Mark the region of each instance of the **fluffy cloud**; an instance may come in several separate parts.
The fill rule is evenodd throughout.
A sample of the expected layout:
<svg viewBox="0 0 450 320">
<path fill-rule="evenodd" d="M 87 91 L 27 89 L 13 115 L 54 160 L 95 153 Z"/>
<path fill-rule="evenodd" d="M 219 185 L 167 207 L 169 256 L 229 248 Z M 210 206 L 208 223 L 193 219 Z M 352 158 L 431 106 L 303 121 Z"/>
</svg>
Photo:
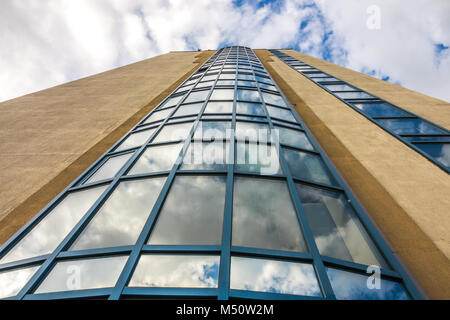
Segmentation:
<svg viewBox="0 0 450 320">
<path fill-rule="evenodd" d="M 427 0 L 408 1 L 337 1 L 287 0 L 283 1 L 175 0 L 126 1 L 122 0 L 50 0 L 45 2 L 36 0 L 5 0 L 0 2 L 0 69 L 0 101 L 8 99 L 174 50 L 214 49 L 229 44 L 247 45 L 253 48 L 276 48 L 291 47 L 321 58 L 398 83 L 415 90 L 444 99 L 450 99 L 445 81 L 450 70 L 449 37 L 450 2 L 446 0 L 434 0 L 431 6 Z M 372 4 L 379 5 L 381 12 L 381 29 L 372 31 L 366 27 L 367 14 L 365 9 Z"/>
</svg>

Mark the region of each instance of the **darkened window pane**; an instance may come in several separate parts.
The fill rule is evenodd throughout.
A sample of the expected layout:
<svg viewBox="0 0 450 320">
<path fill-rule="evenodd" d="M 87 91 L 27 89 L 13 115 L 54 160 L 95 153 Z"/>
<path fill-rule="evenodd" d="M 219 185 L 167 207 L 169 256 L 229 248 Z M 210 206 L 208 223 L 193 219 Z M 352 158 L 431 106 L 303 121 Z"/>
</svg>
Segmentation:
<svg viewBox="0 0 450 320">
<path fill-rule="evenodd" d="M 314 149 L 306 135 L 306 134 L 300 131 L 277 126 L 275 128 L 279 130 L 279 135 L 280 143 L 291 146 L 305 149 L 312 150 Z"/>
<path fill-rule="evenodd" d="M 181 169 L 186 170 L 226 170 L 228 162 L 229 156 L 229 144 L 221 141 L 215 142 L 191 142 L 187 150 L 182 164 Z"/>
<path fill-rule="evenodd" d="M 287 107 L 287 106 L 282 97 L 277 95 L 264 92 L 262 92 L 263 97 L 265 102 L 270 104 L 279 105 L 277 106 Z"/>
<path fill-rule="evenodd" d="M 234 185 L 232 240 L 233 246 L 243 246 L 277 250 L 300 251 L 306 251 L 296 214 L 288 192 L 287 184 L 284 181 L 255 178 L 236 177 Z"/>
<path fill-rule="evenodd" d="M 90 178 L 86 180 L 85 184 L 95 182 L 100 180 L 113 178 L 116 174 L 123 166 L 134 153 L 128 153 L 122 155 L 111 157 L 102 164 L 100 168 L 99 168 L 92 174 Z"/>
<path fill-rule="evenodd" d="M 148 242 L 150 244 L 211 245 L 217 245 L 221 243 L 225 195 L 225 187 L 226 177 L 218 176 L 178 176 L 173 183 L 163 207 L 161 210 Z"/>
<path fill-rule="evenodd" d="M 134 245 L 139 235 L 146 220 L 150 213 L 162 187 L 167 177 L 159 177 L 157 178 L 141 179 L 137 180 L 122 182 L 117 187 L 75 241 L 69 250 L 79 250 L 127 245 Z"/>
<path fill-rule="evenodd" d="M 316 182 L 333 185 L 333 181 L 324 165 L 323 166 L 322 160 L 318 156 L 303 152 L 282 148 L 284 156 L 287 162 L 293 176 L 304 179 Z"/>
<path fill-rule="evenodd" d="M 99 197 L 105 190 L 107 186 L 98 186 L 100 187 L 91 188 L 69 194 L 54 208 L 26 235 L 0 260 L 0 264 L 33 257 L 51 253 L 60 243 L 86 213 Z"/>
<path fill-rule="evenodd" d="M 193 122 L 188 122 L 184 123 L 168 125 L 165 125 L 153 141 L 153 143 L 167 142 L 172 141 L 183 140 L 187 138 L 192 127 Z"/>
<path fill-rule="evenodd" d="M 17 295 L 37 270 L 40 266 L 32 266 L 28 267 L 15 269 L 4 271 L 0 271 L 0 299 L 10 297 Z"/>
<path fill-rule="evenodd" d="M 237 100 L 246 101 L 261 102 L 260 96 L 258 91 L 252 90 L 237 89 Z"/>
<path fill-rule="evenodd" d="M 116 149 L 115 151 L 120 151 L 132 148 L 138 147 L 144 144 L 151 136 L 156 130 L 156 128 L 152 128 L 152 129 L 141 131 L 134 133 L 130 134 Z"/>
<path fill-rule="evenodd" d="M 195 288 L 217 288 L 218 283 L 219 263 L 219 256 L 194 255 L 143 254 L 139 260 L 138 264 L 130 281 L 129 286 L 134 287 L 172 287 Z"/>
<path fill-rule="evenodd" d="M 287 294 L 291 294 L 322 297 L 314 269 L 310 264 L 289 262 L 276 260 L 260 259 L 255 259 L 239 257 L 231 257 L 230 289 L 234 289 L 274 293 Z"/>
<path fill-rule="evenodd" d="M 393 131 L 394 133 L 401 134 L 442 134 L 443 131 L 433 126 L 426 123 L 419 119 L 378 119 L 377 121 L 388 129 Z"/>
<path fill-rule="evenodd" d="M 234 90 L 232 89 L 215 89 L 212 94 L 209 100 L 231 100 L 231 102 L 234 98 Z"/>
<path fill-rule="evenodd" d="M 388 267 L 378 250 L 360 222 L 344 195 L 334 191 L 316 188 L 300 184 L 296 184 L 302 204 L 304 210 L 320 253 L 323 255 L 368 265 L 377 265 L 384 268 Z"/>
<path fill-rule="evenodd" d="M 413 144 L 417 147 L 434 158 L 435 160 L 439 162 L 445 166 L 450 167 L 450 145 L 449 143 L 443 144 L 436 143 L 430 144 L 423 144 L 417 143 L 419 144 Z"/>
<path fill-rule="evenodd" d="M 190 93 L 184 102 L 185 103 L 195 102 L 204 101 L 206 98 L 209 92 L 209 90 L 205 90 L 201 91 L 195 91 Z"/>
<path fill-rule="evenodd" d="M 237 171 L 255 172 L 261 174 L 281 174 L 282 172 L 279 160 L 276 146 L 272 145 L 251 143 L 237 142 L 236 147 L 236 162 L 235 167 Z"/>
<path fill-rule="evenodd" d="M 222 139 L 229 138 L 231 126 L 231 121 L 201 121 L 198 125 L 195 133 L 193 138 L 199 139 L 218 140 Z"/>
<path fill-rule="evenodd" d="M 237 120 L 236 125 L 235 134 L 237 139 L 253 141 L 267 142 L 271 140 L 270 137 L 270 132 L 269 127 L 265 124 L 248 122 L 238 121 Z"/>
<path fill-rule="evenodd" d="M 58 262 L 49 274 L 40 285 L 35 292 L 36 293 L 58 292 L 65 291 L 89 289 L 113 287 L 115 284 L 127 260 L 127 256 L 115 256 L 103 258 L 95 258 L 80 260 L 71 260 Z M 74 281 L 74 275 L 80 275 Z"/>
<path fill-rule="evenodd" d="M 166 109 L 159 111 L 153 112 L 149 118 L 146 119 L 144 123 L 149 123 L 161 120 L 166 118 L 174 109 L 175 108 L 168 108 L 170 109 Z"/>
<path fill-rule="evenodd" d="M 371 117 L 400 117 L 407 116 L 408 114 L 386 103 L 355 103 L 354 105 L 363 112 Z"/>
<path fill-rule="evenodd" d="M 270 106 L 266 106 L 269 114 L 272 118 L 273 117 L 285 120 L 286 121 L 296 122 L 295 118 L 294 117 L 291 112 L 291 111 L 284 109 Z"/>
<path fill-rule="evenodd" d="M 368 289 L 368 278 L 371 274 L 364 275 L 331 268 L 327 268 L 327 273 L 330 279 L 332 287 L 337 299 L 344 300 L 408 300 L 410 299 L 408 295 L 401 284 L 396 282 L 384 279 L 380 279 L 381 282 L 379 288 Z"/>
<path fill-rule="evenodd" d="M 231 102 L 208 102 L 208 103 L 205 109 L 204 113 L 232 113 L 233 111 L 233 102 L 229 101 Z"/>
<path fill-rule="evenodd" d="M 173 115 L 177 117 L 180 116 L 193 115 L 197 115 L 200 111 L 203 103 L 193 103 L 195 104 L 181 105 L 177 111 L 177 112 Z"/>
<path fill-rule="evenodd" d="M 169 144 L 165 145 L 153 146 L 148 147 L 144 153 L 140 157 L 128 173 L 129 175 L 147 173 L 162 171 L 170 171 L 172 168 L 181 150 L 182 144 L 178 143 L 179 144 Z"/>
</svg>

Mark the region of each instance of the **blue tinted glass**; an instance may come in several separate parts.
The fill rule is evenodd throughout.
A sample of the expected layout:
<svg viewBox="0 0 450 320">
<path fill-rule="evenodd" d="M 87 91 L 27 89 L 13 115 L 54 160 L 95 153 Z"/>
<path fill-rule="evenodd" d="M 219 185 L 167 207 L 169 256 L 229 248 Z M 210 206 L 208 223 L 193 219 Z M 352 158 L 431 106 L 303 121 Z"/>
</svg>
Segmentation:
<svg viewBox="0 0 450 320">
<path fill-rule="evenodd" d="M 386 103 L 357 103 L 353 105 L 355 106 L 366 114 L 371 117 L 399 117 L 405 116 L 409 115 L 392 106 Z"/>
<path fill-rule="evenodd" d="M 257 103 L 251 103 L 241 102 L 237 102 L 237 107 L 236 112 L 239 113 L 244 114 L 257 115 L 264 116 L 264 111 L 261 104 Z"/>
<path fill-rule="evenodd" d="M 366 275 L 343 271 L 331 268 L 327 268 L 327 273 L 330 279 L 332 287 L 337 299 L 344 300 L 408 300 L 409 298 L 402 285 L 399 283 L 383 279 L 380 279 L 380 284 L 378 289 L 376 286 L 370 286 L 373 290 L 369 288 L 369 285 L 373 285 L 368 277 L 374 273 L 370 273 Z"/>
<path fill-rule="evenodd" d="M 445 166 L 450 167 L 450 145 L 449 143 L 443 144 L 437 144 L 439 143 L 433 144 L 422 144 L 418 143 L 420 144 L 413 144 L 417 147 L 434 158 L 437 161 L 441 163 Z"/>
<path fill-rule="evenodd" d="M 405 140 L 413 142 L 450 142 L 450 136 L 412 136 L 408 137 L 407 136 L 403 137 Z"/>
<path fill-rule="evenodd" d="M 376 121 L 392 131 L 397 134 L 439 134 L 444 132 L 437 128 L 430 125 L 419 119 L 380 119 Z"/>
</svg>

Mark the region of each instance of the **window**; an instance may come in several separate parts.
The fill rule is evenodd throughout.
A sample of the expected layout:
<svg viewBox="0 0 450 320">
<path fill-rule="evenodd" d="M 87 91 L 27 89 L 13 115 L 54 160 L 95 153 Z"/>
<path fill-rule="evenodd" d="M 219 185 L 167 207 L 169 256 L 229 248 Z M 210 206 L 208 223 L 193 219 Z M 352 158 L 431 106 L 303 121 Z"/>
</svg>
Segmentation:
<svg viewBox="0 0 450 320">
<path fill-rule="evenodd" d="M 270 116 L 273 117 L 285 120 L 287 121 L 296 122 L 296 121 L 290 110 L 279 108 L 266 105 L 267 109 Z"/>
<path fill-rule="evenodd" d="M 223 218 L 225 197 L 225 185 L 226 177 L 218 176 L 178 176 L 175 179 L 159 215 L 148 242 L 150 244 L 216 245 L 221 244 Z"/>
<path fill-rule="evenodd" d="M 100 186 L 93 188 L 85 189 L 81 191 L 70 193 L 59 203 L 23 238 L 0 260 L 0 264 L 34 257 L 47 254 L 53 252 L 60 243 L 87 212 L 90 208 L 105 190 L 107 186 Z"/>
<path fill-rule="evenodd" d="M 141 179 L 137 180 L 121 182 L 74 242 L 69 250 L 79 250 L 110 247 L 126 245 L 134 245 L 149 215 L 166 179 L 165 177 L 159 177 L 157 178 Z"/>
<path fill-rule="evenodd" d="M 283 156 L 284 156 L 287 162 L 293 176 L 315 182 L 327 184 L 332 185 L 333 181 L 327 170 L 324 166 L 321 159 L 318 156 L 304 152 L 283 148 Z"/>
<path fill-rule="evenodd" d="M 208 103 L 204 112 L 205 114 L 210 113 L 232 113 L 233 111 L 233 103 L 231 102 L 208 102 Z"/>
<path fill-rule="evenodd" d="M 277 148 L 273 145 L 240 142 L 236 142 L 236 158 L 235 167 L 237 171 L 254 172 L 260 174 L 280 174 L 282 172 L 278 156 Z"/>
<path fill-rule="evenodd" d="M 258 116 L 265 116 L 264 111 L 261 104 L 255 103 L 237 102 L 237 108 L 236 112 L 242 114 L 246 114 Z"/>
<path fill-rule="evenodd" d="M 286 145 L 303 149 L 312 150 L 314 149 L 306 135 L 306 134 L 300 131 L 287 128 L 278 126 L 274 127 L 278 130 L 279 134 L 280 143 Z"/>
<path fill-rule="evenodd" d="M 392 131 L 397 134 L 441 134 L 445 132 L 419 119 L 378 119 L 377 122 L 384 126 L 388 129 Z"/>
<path fill-rule="evenodd" d="M 443 165 L 447 167 L 450 167 L 450 144 L 448 143 L 441 144 L 439 143 L 430 143 L 426 144 L 422 143 L 414 143 L 414 145 L 432 157 L 437 161 Z"/>
<path fill-rule="evenodd" d="M 209 92 L 209 90 L 205 90 L 201 91 L 191 91 L 191 92 L 188 96 L 184 102 L 185 103 L 196 102 L 205 100 Z"/>
<path fill-rule="evenodd" d="M 129 135 L 115 150 L 116 152 L 138 147 L 139 147 L 145 143 L 152 135 L 156 130 L 156 128 L 152 128 L 152 129 L 135 132 Z"/>
<path fill-rule="evenodd" d="M 156 111 L 151 114 L 150 117 L 145 120 L 144 124 L 155 122 L 166 118 L 172 111 L 173 113 L 174 108 L 167 108 L 169 109 L 164 109 L 160 111 Z"/>
<path fill-rule="evenodd" d="M 281 96 L 276 95 L 264 92 L 262 92 L 263 98 L 266 103 L 280 106 L 285 107 L 286 107 L 286 104 Z"/>
<path fill-rule="evenodd" d="M 127 256 L 114 256 L 110 257 L 61 261 L 57 263 L 50 273 L 38 287 L 35 293 L 44 293 L 65 291 L 89 289 L 112 287 L 114 286 L 127 260 Z M 79 281 L 71 281 L 75 272 L 79 275 Z"/>
<path fill-rule="evenodd" d="M 181 150 L 182 144 L 178 143 L 179 144 L 169 144 L 165 145 L 153 146 L 148 147 L 144 153 L 140 157 L 128 173 L 128 175 L 149 173 L 161 171 L 170 171 L 179 155 Z"/>
<path fill-rule="evenodd" d="M 356 89 L 346 84 L 327 84 L 323 86 L 331 91 L 353 91 Z"/>
<path fill-rule="evenodd" d="M 84 184 L 96 182 L 101 180 L 113 178 L 116 174 L 130 158 L 134 153 L 128 153 L 108 158 L 88 179 L 84 182 Z"/>
<path fill-rule="evenodd" d="M 337 299 L 344 300 L 354 299 L 355 300 L 407 300 L 410 298 L 400 283 L 384 279 L 380 279 L 380 288 L 369 289 L 367 284 L 368 280 L 367 274 L 359 274 L 331 268 L 327 268 L 327 273 L 334 291 Z"/>
<path fill-rule="evenodd" d="M 232 89 L 215 89 L 212 94 L 210 98 L 210 100 L 233 100 L 234 98 L 234 90 Z"/>
<path fill-rule="evenodd" d="M 160 109 L 167 108 L 176 106 L 181 100 L 184 96 L 184 94 L 181 95 L 173 97 L 171 97 L 168 99 L 161 105 L 157 108 Z M 185 83 L 185 85 L 190 85 L 187 83 Z M 194 80 L 191 84 L 195 82 Z"/>
<path fill-rule="evenodd" d="M 215 140 L 219 140 L 229 138 L 231 126 L 231 122 L 227 121 L 201 121 L 197 127 L 194 137 L 196 139 Z"/>
<path fill-rule="evenodd" d="M 374 97 L 364 92 L 334 92 L 334 95 L 341 98 L 342 99 L 367 99 L 374 98 Z"/>
<path fill-rule="evenodd" d="M 211 142 L 197 142 L 193 141 L 189 146 L 186 152 L 181 168 L 183 170 L 226 170 L 227 166 L 229 162 L 229 144 L 221 141 Z"/>
<path fill-rule="evenodd" d="M 240 257 L 231 257 L 230 288 L 235 289 L 264 292 L 286 294 L 290 294 L 321 297 L 321 293 L 313 267 L 309 264 L 263 259 L 255 259 Z"/>
<path fill-rule="evenodd" d="M 334 191 L 316 188 L 297 183 L 297 188 L 302 204 L 319 251 L 323 255 L 335 258 L 368 265 L 376 265 L 384 268 L 388 267 L 383 258 L 356 216 L 343 194 Z"/>
<path fill-rule="evenodd" d="M 259 178 L 236 177 L 234 187 L 232 238 L 232 242 L 233 246 L 242 246 L 276 250 L 297 251 L 306 251 L 296 214 L 289 195 L 286 183 L 284 181 Z"/>
<path fill-rule="evenodd" d="M 259 94 L 259 92 L 254 90 L 250 90 L 238 89 L 237 92 L 237 100 L 243 101 L 258 102 L 260 103 L 261 101 Z"/>
<path fill-rule="evenodd" d="M 270 141 L 270 132 L 269 127 L 265 124 L 255 123 L 249 122 L 237 121 L 236 124 L 235 134 L 237 139 L 244 140 L 255 141 L 266 142 Z"/>
<path fill-rule="evenodd" d="M 354 103 L 354 107 L 355 106 L 366 114 L 371 117 L 401 117 L 408 116 L 408 114 L 386 103 Z"/>
<path fill-rule="evenodd" d="M 173 116 L 176 117 L 191 115 L 197 115 L 200 111 L 203 104 L 204 103 L 193 103 L 195 104 L 181 105 L 179 108 L 175 113 Z"/>
<path fill-rule="evenodd" d="M 11 297 L 17 295 L 34 274 L 38 270 L 39 266 L 30 266 L 32 267 L 27 267 L 15 269 L 4 271 L 0 271 L 0 299 Z"/>
<path fill-rule="evenodd" d="M 153 143 L 167 142 L 172 141 L 185 140 L 188 136 L 193 124 L 192 122 L 185 122 L 187 123 L 173 124 L 169 125 L 165 125 L 153 141 Z"/>
<path fill-rule="evenodd" d="M 142 255 L 131 279 L 129 285 L 131 287 L 172 287 L 195 288 L 217 288 L 218 284 L 219 264 L 219 257 L 217 256 L 179 254 L 175 255 L 159 254 L 146 254 Z"/>
</svg>

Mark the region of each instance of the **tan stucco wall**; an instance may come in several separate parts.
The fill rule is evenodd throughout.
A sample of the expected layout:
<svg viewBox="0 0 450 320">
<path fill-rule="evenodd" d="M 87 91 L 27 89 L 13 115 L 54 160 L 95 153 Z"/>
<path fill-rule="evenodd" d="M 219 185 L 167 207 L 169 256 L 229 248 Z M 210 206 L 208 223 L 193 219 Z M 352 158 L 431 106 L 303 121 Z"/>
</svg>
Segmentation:
<svg viewBox="0 0 450 320">
<path fill-rule="evenodd" d="M 215 50 L 202 52 L 173 52 L 31 94 L 0 103 L 0 245 L 4 242 L 90 165 L 114 143 L 213 54 Z"/>
<path fill-rule="evenodd" d="M 322 89 L 264 49 L 255 51 L 332 161 L 376 223 L 392 247 L 394 252 L 404 262 L 430 298 L 450 298 L 450 264 L 448 258 L 450 254 L 450 220 L 448 216 L 450 205 L 450 180 L 449 175 L 416 152 Z M 380 81 L 363 77 L 365 85 L 376 88 Z M 440 115 L 433 116 L 441 119 L 441 124 L 450 119 L 444 110 Z M 392 85 L 392 89 L 385 88 L 390 85 L 383 82 L 380 91 L 395 91 L 397 86 Z M 337 76 L 330 64 L 325 71 Z M 422 101 L 435 101 L 436 99 L 423 96 Z M 357 81 L 357 75 L 353 74 L 353 83 L 361 87 Z M 397 98 L 396 104 L 403 108 L 402 100 Z M 437 105 L 434 112 L 440 112 L 441 108 Z M 401 94 L 407 97 L 407 91 Z M 342 68 L 335 67 L 342 73 Z M 408 97 L 407 102 L 413 97 Z"/>
<path fill-rule="evenodd" d="M 292 50 L 280 50 L 283 52 L 301 60 L 323 71 L 341 79 L 381 98 L 429 120 L 445 128 L 450 129 L 450 103 L 419 93 L 397 85 L 371 77 L 356 71 L 342 67 L 314 57 Z"/>
</svg>

